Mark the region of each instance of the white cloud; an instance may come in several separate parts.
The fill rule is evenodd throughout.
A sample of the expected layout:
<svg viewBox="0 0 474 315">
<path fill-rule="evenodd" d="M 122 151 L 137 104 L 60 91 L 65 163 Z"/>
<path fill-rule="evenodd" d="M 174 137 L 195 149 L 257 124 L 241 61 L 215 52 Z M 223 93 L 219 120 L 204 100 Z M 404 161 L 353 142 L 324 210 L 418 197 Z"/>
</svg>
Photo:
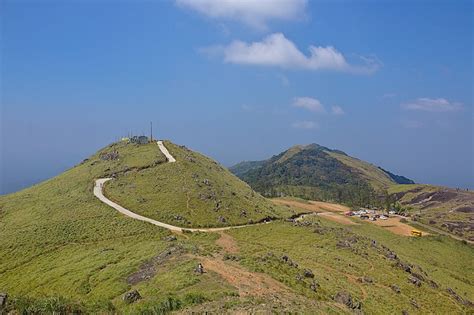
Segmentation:
<svg viewBox="0 0 474 315">
<path fill-rule="evenodd" d="M 176 0 L 177 5 L 184 8 L 188 8 L 198 12 L 211 18 L 227 20 L 236 20 L 254 28 L 263 30 L 267 28 L 267 22 L 270 20 L 296 20 L 305 17 L 305 13 L 308 1 L 306 0 Z"/>
<path fill-rule="evenodd" d="M 314 98 L 308 97 L 295 97 L 292 104 L 295 107 L 303 108 L 314 112 L 325 112 L 325 108 L 324 107 L 320 101 Z"/>
<path fill-rule="evenodd" d="M 360 65 L 349 64 L 344 55 L 335 48 L 331 46 L 309 46 L 309 57 L 301 52 L 292 41 L 288 40 L 282 33 L 275 33 L 265 37 L 262 41 L 258 42 L 247 43 L 239 40 L 234 41 L 226 46 L 214 46 L 203 49 L 203 51 L 222 55 L 225 62 L 229 63 L 249 65 L 270 66 L 291 69 L 318 70 L 330 70 L 362 74 L 369 74 L 378 70 L 381 64 L 377 59 L 372 58 L 360 57 Z"/>
<path fill-rule="evenodd" d="M 416 100 L 401 104 L 401 107 L 407 110 L 411 110 L 433 112 L 450 112 L 459 110 L 463 107 L 460 103 L 450 102 L 443 98 L 432 99 L 428 98 L 418 98 Z"/>
<path fill-rule="evenodd" d="M 292 125 L 293 128 L 302 129 L 315 129 L 319 127 L 319 126 L 316 122 L 310 121 L 301 121 L 297 122 L 294 122 Z"/>
<path fill-rule="evenodd" d="M 331 107 L 331 111 L 333 115 L 344 115 L 345 113 L 345 111 L 339 106 L 336 105 Z"/>
</svg>

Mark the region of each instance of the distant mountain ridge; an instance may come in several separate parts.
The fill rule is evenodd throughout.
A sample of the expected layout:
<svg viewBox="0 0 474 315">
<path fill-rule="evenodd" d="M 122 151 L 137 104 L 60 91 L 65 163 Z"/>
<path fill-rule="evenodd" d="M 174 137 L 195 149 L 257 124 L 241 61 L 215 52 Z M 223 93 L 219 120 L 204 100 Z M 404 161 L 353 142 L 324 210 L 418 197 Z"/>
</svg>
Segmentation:
<svg viewBox="0 0 474 315">
<path fill-rule="evenodd" d="M 406 177 L 394 174 L 370 163 L 354 158 L 339 150 L 334 150 L 314 143 L 307 145 L 296 145 L 281 153 L 263 161 L 248 161 L 239 163 L 230 168 L 231 172 L 246 182 L 254 189 L 267 196 L 287 195 L 311 199 L 329 200 L 359 204 L 369 203 L 373 199 L 394 184 L 410 184 L 415 183 Z"/>
</svg>

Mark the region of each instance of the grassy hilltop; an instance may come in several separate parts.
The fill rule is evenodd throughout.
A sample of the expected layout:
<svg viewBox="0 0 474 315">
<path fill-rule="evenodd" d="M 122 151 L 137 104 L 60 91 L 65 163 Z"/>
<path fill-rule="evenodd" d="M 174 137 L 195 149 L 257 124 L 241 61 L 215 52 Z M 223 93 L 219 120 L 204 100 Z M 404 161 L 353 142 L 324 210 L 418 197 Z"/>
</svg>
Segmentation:
<svg viewBox="0 0 474 315">
<path fill-rule="evenodd" d="M 472 312 L 474 293 L 473 247 L 443 236 L 413 238 L 397 235 L 372 224 L 361 222 L 351 225 L 345 225 L 314 216 L 296 222 L 283 220 L 219 233 L 196 233 L 172 234 L 166 230 L 125 216 L 100 202 L 92 193 L 94 179 L 115 176 L 104 189 L 108 196 L 138 212 L 167 220 L 170 214 L 183 216 L 192 224 L 212 226 L 245 222 L 269 216 L 283 216 L 302 211 L 295 208 L 272 208 L 268 202 L 210 159 L 166 141 L 166 146 L 179 162 L 168 164 L 156 144 L 140 145 L 117 143 L 110 145 L 59 176 L 19 192 L 0 197 L 0 291 L 10 294 L 7 309 L 25 313 L 99 313 L 150 314 L 204 312 L 298 312 L 316 314 L 349 314 L 360 308 L 364 313 L 421 313 L 460 314 Z M 132 303 L 124 302 L 123 295 L 137 289 L 142 298 Z M 201 275 L 193 272 L 199 261 L 204 265 L 205 273 Z M 214 196 L 219 199 L 201 199 L 202 194 Z M 221 207 L 215 211 L 215 200 L 220 200 Z M 226 217 L 226 223 L 218 220 L 221 215 Z M 241 216 L 242 210 L 246 211 L 247 217 Z"/>
<path fill-rule="evenodd" d="M 186 227 L 212 227 L 245 224 L 259 221 L 267 218 L 286 217 L 291 216 L 287 209 L 273 205 L 259 194 L 254 192 L 248 185 L 240 180 L 219 164 L 211 159 L 181 146 L 165 141 L 165 145 L 169 151 L 176 159 L 176 163 L 168 163 L 138 171 L 127 172 L 105 186 L 105 194 L 111 199 L 129 209 L 142 215 L 176 225 Z"/>
</svg>

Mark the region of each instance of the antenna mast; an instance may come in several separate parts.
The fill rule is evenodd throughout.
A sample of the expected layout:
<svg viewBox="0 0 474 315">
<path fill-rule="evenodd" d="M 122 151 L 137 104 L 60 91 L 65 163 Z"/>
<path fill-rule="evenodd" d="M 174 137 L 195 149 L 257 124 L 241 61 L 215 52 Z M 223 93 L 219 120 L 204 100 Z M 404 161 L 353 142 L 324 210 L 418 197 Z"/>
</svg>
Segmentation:
<svg viewBox="0 0 474 315">
<path fill-rule="evenodd" d="M 152 122 L 150 122 L 150 137 L 152 143 L 153 141 L 153 129 Z"/>
</svg>

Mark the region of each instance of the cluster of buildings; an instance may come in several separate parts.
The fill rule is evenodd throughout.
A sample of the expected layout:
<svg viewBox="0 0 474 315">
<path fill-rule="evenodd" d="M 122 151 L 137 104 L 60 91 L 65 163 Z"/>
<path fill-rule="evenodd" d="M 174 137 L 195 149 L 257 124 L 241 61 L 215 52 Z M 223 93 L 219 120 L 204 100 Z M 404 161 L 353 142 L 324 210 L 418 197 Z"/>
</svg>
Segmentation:
<svg viewBox="0 0 474 315">
<path fill-rule="evenodd" d="M 371 221 L 375 221 L 378 219 L 382 220 L 386 220 L 390 217 L 389 216 L 384 214 L 378 214 L 376 210 L 373 210 L 361 208 L 357 211 L 349 211 L 344 214 L 347 216 L 353 216 L 358 217 L 362 219 L 367 219 Z M 389 214 L 395 214 L 395 212 L 390 210 Z"/>
<path fill-rule="evenodd" d="M 152 141 L 149 137 L 145 136 L 133 136 L 131 137 L 124 137 L 121 139 L 122 141 L 137 144 L 146 144 Z"/>
</svg>

